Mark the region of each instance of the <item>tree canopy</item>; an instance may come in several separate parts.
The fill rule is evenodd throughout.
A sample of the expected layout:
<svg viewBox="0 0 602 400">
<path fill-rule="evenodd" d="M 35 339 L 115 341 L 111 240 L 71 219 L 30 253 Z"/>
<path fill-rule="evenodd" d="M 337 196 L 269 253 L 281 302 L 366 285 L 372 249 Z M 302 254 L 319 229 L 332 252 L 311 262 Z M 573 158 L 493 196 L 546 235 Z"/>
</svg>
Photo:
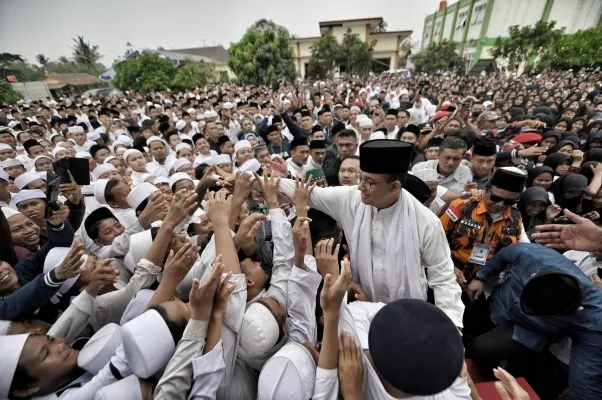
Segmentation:
<svg viewBox="0 0 602 400">
<path fill-rule="evenodd" d="M 147 92 L 153 90 L 162 90 L 170 88 L 176 73 L 176 68 L 170 60 L 162 57 L 157 54 L 145 54 L 137 57 L 137 58 L 120 61 L 115 65 L 116 75 L 113 81 L 114 85 L 123 90 L 134 90 L 143 92 Z"/>
<path fill-rule="evenodd" d="M 439 71 L 464 71 L 466 64 L 466 59 L 458 53 L 459 43 L 445 40 L 440 43 L 431 43 L 424 49 L 412 57 L 415 71 L 419 73 L 435 73 Z"/>
<path fill-rule="evenodd" d="M 507 60 L 509 70 L 514 71 L 525 67 L 529 60 L 539 58 L 547 58 L 552 48 L 552 44 L 562 37 L 564 29 L 557 29 L 555 21 L 546 22 L 538 21 L 534 26 L 511 26 L 508 31 L 509 35 L 505 38 L 498 37 L 491 51 L 492 56 L 497 59 L 502 58 Z"/>
<path fill-rule="evenodd" d="M 191 60 L 185 60 L 183 64 L 177 69 L 172 82 L 172 88 L 180 90 L 192 89 L 200 86 L 217 79 L 217 75 L 214 64 L 198 64 Z"/>
<path fill-rule="evenodd" d="M 279 81 L 286 79 L 291 80 L 295 78 L 295 68 L 293 54 L 289 41 L 291 37 L 287 29 L 268 20 L 263 19 L 256 22 L 248 29 L 239 42 L 230 44 L 228 65 L 237 76 L 240 82 L 255 84 L 273 85 Z"/>
<path fill-rule="evenodd" d="M 9 82 L 0 79 L 0 102 L 6 102 L 10 104 L 13 104 L 20 100 L 23 96 L 17 91 L 13 87 Z"/>
<path fill-rule="evenodd" d="M 99 59 L 102 57 L 98 51 L 99 47 L 98 45 L 91 45 L 90 42 L 86 42 L 82 35 L 72 39 L 74 43 L 73 48 L 73 59 L 76 63 L 88 68 L 91 71 L 95 71 L 95 67 Z"/>
<path fill-rule="evenodd" d="M 324 36 L 314 43 L 311 49 L 311 56 L 309 62 L 307 74 L 309 77 L 323 79 L 330 77 L 336 68 L 340 67 L 341 71 L 354 75 L 358 75 L 362 76 L 366 74 L 370 71 L 372 63 L 373 44 L 368 44 L 361 40 L 358 34 L 345 33 L 341 44 L 333 36 L 329 35 Z"/>
</svg>

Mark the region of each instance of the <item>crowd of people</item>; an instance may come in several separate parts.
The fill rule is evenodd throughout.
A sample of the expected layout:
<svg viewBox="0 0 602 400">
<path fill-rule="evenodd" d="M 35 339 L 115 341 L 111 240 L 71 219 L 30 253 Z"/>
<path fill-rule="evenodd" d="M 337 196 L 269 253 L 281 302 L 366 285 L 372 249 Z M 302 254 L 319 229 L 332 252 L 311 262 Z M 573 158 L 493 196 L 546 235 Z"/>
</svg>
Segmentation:
<svg viewBox="0 0 602 400">
<path fill-rule="evenodd" d="M 393 74 L 313 82 L 281 82 L 277 87 L 217 84 L 186 91 L 155 91 L 145 94 L 130 91 L 108 98 L 68 97 L 0 105 L 0 355 L 0 398 L 70 399 L 368 399 L 481 399 L 475 374 L 493 382 L 502 399 L 528 399 L 531 392 L 543 399 L 602 399 L 602 175 L 602 73 L 565 71 L 530 75 L 493 74 L 474 76 L 448 74 L 408 77 Z"/>
</svg>

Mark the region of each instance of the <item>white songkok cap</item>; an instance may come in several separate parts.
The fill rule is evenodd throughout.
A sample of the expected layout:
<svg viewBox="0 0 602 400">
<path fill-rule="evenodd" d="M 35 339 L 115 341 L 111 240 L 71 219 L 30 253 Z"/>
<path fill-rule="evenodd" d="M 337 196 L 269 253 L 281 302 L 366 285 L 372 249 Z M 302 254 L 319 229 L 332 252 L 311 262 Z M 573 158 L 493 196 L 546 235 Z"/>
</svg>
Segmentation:
<svg viewBox="0 0 602 400">
<path fill-rule="evenodd" d="M 94 196 L 97 201 L 101 204 L 105 204 L 109 205 L 105 197 L 105 191 L 107 184 L 110 181 L 107 179 L 99 179 L 95 182 L 94 189 Z"/>
<path fill-rule="evenodd" d="M 117 157 L 111 155 L 104 159 L 103 165 L 104 164 L 109 164 L 111 160 L 117 159 Z"/>
<path fill-rule="evenodd" d="M 184 120 L 179 120 L 175 125 L 175 127 L 178 131 L 182 131 L 185 127 L 186 126 L 186 122 Z"/>
<path fill-rule="evenodd" d="M 0 150 L 15 150 L 9 145 L 4 143 L 0 143 Z"/>
<path fill-rule="evenodd" d="M 192 147 L 187 143 L 180 143 L 178 144 L 177 144 L 175 149 L 176 151 L 176 152 L 181 150 L 183 149 L 187 149 L 192 150 Z"/>
<path fill-rule="evenodd" d="M 12 321 L 8 320 L 0 320 L 0 336 L 2 336 L 6 335 Z"/>
<path fill-rule="evenodd" d="M 145 311 L 153 296 L 156 291 L 149 289 L 143 289 L 138 291 L 132 300 L 128 304 L 121 318 L 120 323 L 121 326 L 140 315 Z"/>
<path fill-rule="evenodd" d="M 30 334 L 20 334 L 18 335 L 14 335 L 0 336 L 0 354 L 2 354 L 2 368 L 0 368 L 0 398 L 8 398 L 13 379 L 19 360 L 21 353 Z"/>
<path fill-rule="evenodd" d="M 153 239 L 152 238 L 151 230 L 150 229 L 135 234 L 130 237 L 130 244 L 129 251 L 124 260 L 124 265 L 129 271 L 133 273 L 137 266 L 138 262 L 143 258 L 150 247 L 151 247 Z"/>
<path fill-rule="evenodd" d="M 115 144 L 121 144 L 127 147 L 131 147 L 133 144 L 133 140 L 129 137 L 126 135 L 119 135 L 115 141 Z"/>
<path fill-rule="evenodd" d="M 44 261 L 44 265 L 43 272 L 46 273 L 54 269 L 60 265 L 66 257 L 71 249 L 70 247 L 53 247 L 48 253 Z M 67 293 L 72 287 L 78 279 L 80 274 L 77 275 L 62 282 L 58 291 L 58 293 L 63 294 Z M 84 268 L 88 260 L 88 255 L 84 254 L 81 258 L 81 263 L 79 267 L 80 270 Z"/>
<path fill-rule="evenodd" d="M 116 170 L 116 169 L 113 165 L 109 163 L 110 164 L 101 164 L 96 167 L 92 172 L 92 176 L 93 175 L 95 179 L 99 179 L 103 174 L 107 172 Z"/>
<path fill-rule="evenodd" d="M 214 164 L 232 164 L 232 160 L 229 154 L 221 154 L 216 157 L 214 157 Z"/>
<path fill-rule="evenodd" d="M 156 136 L 150 136 L 146 141 L 147 146 L 150 146 L 151 143 L 156 142 L 161 142 L 163 145 L 167 145 L 166 144 L 160 137 Z"/>
<path fill-rule="evenodd" d="M 1 211 L 2 211 L 4 215 L 7 220 L 12 217 L 17 215 L 21 214 L 20 212 L 10 207 L 1 207 Z"/>
<path fill-rule="evenodd" d="M 362 118 L 361 119 L 359 115 L 357 118 L 358 125 L 360 128 L 369 127 L 373 127 L 373 125 L 374 125 L 372 120 L 366 116 L 365 116 Z"/>
<path fill-rule="evenodd" d="M 2 168 L 0 166 L 0 179 L 1 179 L 8 182 L 9 180 L 9 176 L 7 172 Z"/>
<path fill-rule="evenodd" d="M 94 396 L 94 400 L 113 400 L 118 399 L 139 400 L 143 400 L 141 391 L 139 378 L 135 375 L 132 374 L 127 377 L 113 383 L 107 386 L 102 387 Z"/>
<path fill-rule="evenodd" d="M 127 160 L 130 155 L 136 154 L 143 155 L 139 150 L 135 149 L 129 149 L 124 152 L 123 157 L 124 161 L 128 162 L 127 161 Z"/>
<path fill-rule="evenodd" d="M 247 140 L 241 140 L 237 142 L 236 141 L 234 148 L 235 153 L 244 148 L 251 148 L 252 150 L 252 147 L 249 141 Z"/>
<path fill-rule="evenodd" d="M 91 154 L 89 152 L 85 151 L 80 151 L 76 153 L 75 158 L 92 158 Z"/>
<path fill-rule="evenodd" d="M 12 202 L 16 205 L 24 201 L 35 199 L 41 199 L 46 200 L 46 196 L 44 192 L 40 189 L 36 189 L 30 190 L 25 189 L 22 190 L 14 196 Z"/>
<path fill-rule="evenodd" d="M 387 136 L 381 131 L 377 131 L 370 134 L 372 135 L 369 136 L 369 140 L 382 139 L 387 139 Z"/>
<path fill-rule="evenodd" d="M 44 154 L 46 155 L 40 155 L 34 158 L 33 163 L 34 161 L 34 165 L 39 160 L 43 158 L 46 158 L 54 162 L 54 160 L 50 155 Z"/>
<path fill-rule="evenodd" d="M 118 348 L 122 344 L 121 327 L 114 323 L 109 323 L 96 332 L 88 341 L 85 346 L 81 349 L 77 359 L 77 363 L 79 367 L 88 372 L 95 375 L 110 362 L 111 358 L 115 353 Z"/>
<path fill-rule="evenodd" d="M 245 161 L 239 169 L 242 172 L 254 172 L 258 171 L 261 167 L 260 163 L 257 159 L 253 158 L 252 159 Z"/>
<path fill-rule="evenodd" d="M 244 353 L 244 359 L 256 359 L 265 356 L 277 343 L 279 337 L 280 329 L 275 318 L 268 308 L 262 304 L 258 303 L 252 303 L 247 309 L 243 316 L 241 330 L 240 348 Z"/>
<path fill-rule="evenodd" d="M 5 168 L 11 167 L 19 165 L 23 166 L 24 165 L 22 161 L 18 159 L 13 159 L 9 158 L 1 162 L 0 163 L 0 167 Z"/>
<path fill-rule="evenodd" d="M 314 390 L 316 371 L 316 364 L 310 352 L 302 345 L 292 341 L 287 343 L 267 361 L 261 370 L 258 381 L 258 389 L 257 400 L 277 400 L 281 399 L 294 400 L 306 400 L 311 398 Z"/>
<path fill-rule="evenodd" d="M 34 181 L 39 179 L 43 179 L 39 174 L 33 171 L 32 171 L 19 175 L 14 181 L 15 185 L 20 189 L 18 190 L 22 190 L 28 185 Z"/>
<path fill-rule="evenodd" d="M 68 149 L 62 147 L 58 147 L 58 146 L 54 148 L 53 148 L 51 152 L 52 156 L 56 158 L 58 153 L 62 151 L 68 152 Z"/>
<path fill-rule="evenodd" d="M 156 177 L 153 181 L 153 185 L 165 184 L 169 184 L 169 178 L 168 178 L 164 176 L 159 176 L 161 177 Z"/>
<path fill-rule="evenodd" d="M 204 113 L 204 118 L 217 118 L 218 116 L 217 112 L 216 112 L 212 110 L 209 110 Z"/>
<path fill-rule="evenodd" d="M 68 127 L 68 133 L 72 134 L 77 133 L 84 133 L 84 131 L 83 127 L 75 125 L 77 126 Z"/>
<path fill-rule="evenodd" d="M 202 164 L 213 165 L 214 163 L 214 159 L 212 155 L 206 156 L 199 155 L 194 161 L 193 163 L 193 167 L 195 168 L 200 165 Z"/>
<path fill-rule="evenodd" d="M 192 182 L 193 182 L 192 178 L 186 173 L 174 173 L 169 179 L 169 187 L 173 192 L 173 188 L 176 183 L 182 180 L 188 180 Z"/>
<path fill-rule="evenodd" d="M 413 175 L 420 179 L 424 182 L 438 182 L 438 174 L 436 170 L 431 168 L 431 169 L 426 168 L 428 169 L 417 170 L 412 172 Z"/>
<path fill-rule="evenodd" d="M 230 102 L 225 102 L 223 105 L 223 109 L 229 110 L 233 108 L 234 108 L 234 103 Z"/>
<path fill-rule="evenodd" d="M 133 188 L 127 198 L 128 203 L 132 209 L 136 210 L 141 203 L 145 200 L 154 192 L 158 190 L 154 185 L 148 182 L 143 182 Z"/>
<path fill-rule="evenodd" d="M 146 379 L 165 368 L 175 351 L 175 343 L 170 331 L 165 322 L 158 312 L 154 310 L 149 310 L 141 315 L 123 325 L 122 329 L 123 347 L 125 356 L 132 371 L 136 376 Z"/>
<path fill-rule="evenodd" d="M 186 165 L 192 165 L 192 164 L 188 159 L 184 158 L 179 158 L 181 159 L 178 159 L 174 162 L 172 167 L 174 171 L 176 171 L 180 168 Z"/>
<path fill-rule="evenodd" d="M 196 109 L 193 108 L 189 108 L 187 111 L 189 114 L 196 113 Z"/>
</svg>

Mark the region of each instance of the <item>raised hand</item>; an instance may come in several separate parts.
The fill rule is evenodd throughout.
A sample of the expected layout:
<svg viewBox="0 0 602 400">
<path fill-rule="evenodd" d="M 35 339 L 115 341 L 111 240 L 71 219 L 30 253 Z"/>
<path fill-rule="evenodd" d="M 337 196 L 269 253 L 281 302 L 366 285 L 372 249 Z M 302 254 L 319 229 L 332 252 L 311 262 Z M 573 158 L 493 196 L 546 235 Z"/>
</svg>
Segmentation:
<svg viewBox="0 0 602 400">
<path fill-rule="evenodd" d="M 583 251 L 602 252 L 602 229 L 597 226 L 591 221 L 585 218 L 578 216 L 565 208 L 564 215 L 575 224 L 566 225 L 562 224 L 550 224 L 537 226 L 536 230 L 540 232 L 531 235 L 536 242 L 551 248 L 562 250 L 570 249 Z"/>
<path fill-rule="evenodd" d="M 370 295 L 365 291 L 363 289 L 360 285 L 354 282 L 350 282 L 348 287 L 350 294 L 351 295 L 356 299 L 360 301 L 371 302 L 372 302 L 372 299 Z"/>
<path fill-rule="evenodd" d="M 295 248 L 295 252 L 302 254 L 306 254 L 308 247 L 311 246 L 311 240 L 309 228 L 310 219 L 306 217 L 297 217 L 294 225 L 292 230 Z"/>
<path fill-rule="evenodd" d="M 188 273 L 190 269 L 198 258 L 200 248 L 196 245 L 192 245 L 187 242 L 174 254 L 173 250 L 170 251 L 164 268 L 163 279 L 168 279 L 175 283 L 179 284 Z"/>
<path fill-rule="evenodd" d="M 249 196 L 252 187 L 253 179 L 252 175 L 245 173 L 237 172 L 232 195 L 237 199 L 246 200 Z"/>
<path fill-rule="evenodd" d="M 260 213 L 253 213 L 246 218 L 241 222 L 237 231 L 233 239 L 237 249 L 242 249 L 247 254 L 247 250 L 254 249 L 256 245 L 255 236 L 261 227 L 263 222 L 267 220 L 267 216 Z"/>
<path fill-rule="evenodd" d="M 106 260 L 95 258 L 93 263 L 85 268 L 82 274 L 87 273 L 89 276 L 89 283 L 86 287 L 86 291 L 93 297 L 97 295 L 103 287 L 117 283 L 119 279 L 119 270 L 112 265 L 113 259 L 106 259 Z"/>
<path fill-rule="evenodd" d="M 61 202 L 57 201 L 56 204 L 58 206 L 58 210 L 52 211 L 51 216 L 47 219 L 48 223 L 55 226 L 59 226 L 63 224 L 67 219 L 70 213 L 69 208 Z"/>
<path fill-rule="evenodd" d="M 207 201 L 207 216 L 214 226 L 225 223 L 226 225 L 229 224 L 229 221 L 232 203 L 232 198 L 224 191 L 215 192 L 209 193 Z"/>
<path fill-rule="evenodd" d="M 199 280 L 195 278 L 189 295 L 189 303 L 191 310 L 191 319 L 200 320 L 208 320 L 212 311 L 215 292 L 219 285 L 224 268 L 224 264 L 222 262 L 222 256 L 218 255 L 214 261 L 212 267 L 212 273 L 208 280 L 202 285 L 201 285 Z"/>
<path fill-rule="evenodd" d="M 167 209 L 167 202 L 164 196 L 161 191 L 155 191 L 150 195 L 148 203 L 145 208 L 138 217 L 139 222 L 145 229 L 149 229 L 151 224 L 156 221 L 164 219 L 166 215 Z"/>
<path fill-rule="evenodd" d="M 316 186 L 316 183 L 311 183 L 312 177 L 311 174 L 305 183 L 304 181 L 305 177 L 299 177 L 295 179 L 295 190 L 294 194 L 284 193 L 285 196 L 290 199 L 297 211 L 297 215 L 306 216 L 307 214 L 307 210 L 311 194 Z"/>
<path fill-rule="evenodd" d="M 188 191 L 185 189 L 180 189 L 175 194 L 165 217 L 164 223 L 168 222 L 175 226 L 182 222 L 187 215 L 191 215 L 198 208 L 197 196 L 196 192 Z"/>
<path fill-rule="evenodd" d="M 263 195 L 265 201 L 270 209 L 279 208 L 278 198 L 280 178 L 275 178 L 265 173 L 263 178 L 259 177 L 255 172 L 254 174 L 257 180 L 260 185 Z"/>
<path fill-rule="evenodd" d="M 67 171 L 70 178 L 70 182 L 66 183 L 60 184 L 59 189 L 60 193 L 64 196 L 73 204 L 80 204 L 82 197 L 81 187 L 76 183 L 74 178 L 70 171 Z"/>
<path fill-rule="evenodd" d="M 324 283 L 323 288 L 320 294 L 320 304 L 325 316 L 327 315 L 338 315 L 344 296 L 351 280 L 351 272 L 349 260 L 344 259 L 341 263 L 341 272 L 337 275 L 329 273 L 324 277 Z"/>
<path fill-rule="evenodd" d="M 318 269 L 323 278 L 327 275 L 330 274 L 334 276 L 338 276 L 338 257 L 340 246 L 340 244 L 334 245 L 334 239 L 324 239 L 319 241 L 316 245 L 314 252 L 315 257 Z"/>
<path fill-rule="evenodd" d="M 349 399 L 361 397 L 363 393 L 363 374 L 362 349 L 350 333 L 345 331 L 340 334 L 339 339 L 338 364 L 338 374 L 341 393 L 344 399 Z"/>
<path fill-rule="evenodd" d="M 500 381 L 495 382 L 495 386 L 498 393 L 503 400 L 528 400 L 531 398 L 528 394 L 518 383 L 514 377 L 502 368 L 498 367 L 493 369 L 494 375 Z"/>
<path fill-rule="evenodd" d="M 75 239 L 72 247 L 65 258 L 58 267 L 55 268 L 55 275 L 57 279 L 62 280 L 68 279 L 76 276 L 81 273 L 80 268 L 82 261 L 81 259 L 84 255 L 83 245 L 79 239 Z"/>
</svg>

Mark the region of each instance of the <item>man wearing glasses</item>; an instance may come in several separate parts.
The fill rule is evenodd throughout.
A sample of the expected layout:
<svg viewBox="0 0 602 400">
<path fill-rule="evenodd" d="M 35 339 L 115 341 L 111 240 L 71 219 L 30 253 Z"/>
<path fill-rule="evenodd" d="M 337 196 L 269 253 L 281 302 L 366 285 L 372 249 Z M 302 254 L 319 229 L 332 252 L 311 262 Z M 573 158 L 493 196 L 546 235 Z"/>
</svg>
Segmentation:
<svg viewBox="0 0 602 400">
<path fill-rule="evenodd" d="M 404 188 L 414 146 L 402 141 L 382 139 L 365 141 L 360 147 L 360 173 L 357 186 L 316 187 L 311 194 L 309 205 L 335 219 L 343 228 L 349 246 L 353 282 L 357 283 L 372 301 L 386 303 L 403 298 L 427 299 L 427 291 L 429 287 L 433 290 L 435 305 L 447 314 L 457 326 L 461 328 L 464 309 L 461 299 L 461 291 L 456 282 L 452 261 L 444 232 L 436 215 L 426 208 Z M 281 179 L 280 190 L 292 194 L 296 188 L 293 180 Z"/>
<path fill-rule="evenodd" d="M 482 196 L 473 196 L 469 194 L 456 199 L 440 210 L 439 214 L 441 222 L 446 233 L 454 264 L 458 283 L 463 287 L 473 279 L 480 266 L 484 265 L 496 252 L 507 246 L 520 242 L 529 242 L 524 230 L 520 211 L 514 206 L 518 201 L 526 183 L 527 175 L 517 168 L 511 167 L 507 167 L 496 170 L 487 184 Z"/>
</svg>

